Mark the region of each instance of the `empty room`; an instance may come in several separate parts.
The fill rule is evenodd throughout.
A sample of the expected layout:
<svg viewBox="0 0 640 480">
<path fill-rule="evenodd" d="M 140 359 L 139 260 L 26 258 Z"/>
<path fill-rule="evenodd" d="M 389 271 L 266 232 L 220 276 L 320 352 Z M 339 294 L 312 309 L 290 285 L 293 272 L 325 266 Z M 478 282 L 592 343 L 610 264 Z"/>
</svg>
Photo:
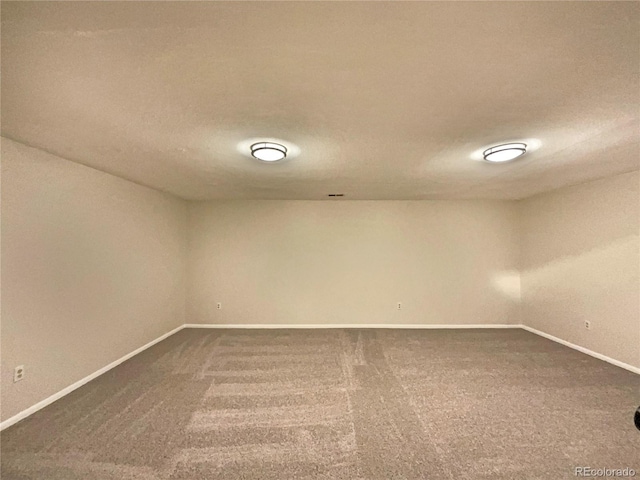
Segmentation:
<svg viewBox="0 0 640 480">
<path fill-rule="evenodd" d="M 0 477 L 4 480 L 488 480 L 640 477 L 640 2 L 628 2 L 68 1 L 1 1 L 1 274 Z"/>
</svg>

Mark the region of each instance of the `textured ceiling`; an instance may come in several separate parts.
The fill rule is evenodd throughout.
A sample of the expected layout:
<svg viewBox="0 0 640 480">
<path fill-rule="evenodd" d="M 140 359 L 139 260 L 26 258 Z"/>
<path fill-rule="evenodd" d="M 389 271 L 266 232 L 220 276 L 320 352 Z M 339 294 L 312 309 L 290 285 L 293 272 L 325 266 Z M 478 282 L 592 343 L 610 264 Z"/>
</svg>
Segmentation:
<svg viewBox="0 0 640 480">
<path fill-rule="evenodd" d="M 640 168 L 640 2 L 621 2 L 23 2 L 2 2 L 2 135 L 110 173 L 190 199 L 248 198 L 265 199 L 320 199 L 331 193 L 345 193 L 345 199 L 521 198 L 558 187 Z M 276 164 L 259 163 L 238 150 L 251 138 L 282 139 L 300 148 L 298 156 Z M 522 140 L 538 148 L 510 165 L 487 164 L 473 155 L 492 144 Z"/>
</svg>

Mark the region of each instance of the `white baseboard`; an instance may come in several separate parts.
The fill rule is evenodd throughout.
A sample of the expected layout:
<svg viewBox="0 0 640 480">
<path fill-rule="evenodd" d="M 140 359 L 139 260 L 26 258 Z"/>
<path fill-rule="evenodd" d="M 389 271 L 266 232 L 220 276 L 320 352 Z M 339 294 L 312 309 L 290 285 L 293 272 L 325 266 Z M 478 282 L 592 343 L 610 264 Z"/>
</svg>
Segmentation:
<svg viewBox="0 0 640 480">
<path fill-rule="evenodd" d="M 496 324 L 398 324 L 185 324 L 184 328 L 236 329 L 341 329 L 368 329 L 372 328 L 393 329 L 491 329 L 514 328 L 520 328 L 522 325 Z"/>
<path fill-rule="evenodd" d="M 554 336 L 525 325 L 521 325 L 522 329 L 551 340 L 591 356 L 637 374 L 640 374 L 640 368 L 620 361 L 596 352 Z"/>
<path fill-rule="evenodd" d="M 12 425 L 38 411 L 59 399 L 63 397 L 92 380 L 159 342 L 183 329 L 184 324 L 170 331 L 141 347 L 131 352 L 67 387 L 0 423 L 0 431 Z"/>
</svg>

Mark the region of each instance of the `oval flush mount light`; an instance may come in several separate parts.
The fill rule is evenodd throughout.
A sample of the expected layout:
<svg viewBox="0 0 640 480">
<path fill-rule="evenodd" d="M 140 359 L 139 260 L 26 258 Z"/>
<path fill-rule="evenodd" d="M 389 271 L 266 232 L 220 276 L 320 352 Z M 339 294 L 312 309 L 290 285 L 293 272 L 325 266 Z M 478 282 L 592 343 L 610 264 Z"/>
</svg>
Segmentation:
<svg viewBox="0 0 640 480">
<path fill-rule="evenodd" d="M 278 161 L 287 157 L 287 148 L 280 144 L 269 142 L 260 142 L 252 144 L 250 148 L 252 156 L 262 161 L 269 162 Z"/>
<path fill-rule="evenodd" d="M 495 163 L 511 161 L 521 156 L 526 153 L 527 144 L 522 143 L 510 143 L 489 148 L 483 152 L 483 156 L 486 161 Z"/>
</svg>

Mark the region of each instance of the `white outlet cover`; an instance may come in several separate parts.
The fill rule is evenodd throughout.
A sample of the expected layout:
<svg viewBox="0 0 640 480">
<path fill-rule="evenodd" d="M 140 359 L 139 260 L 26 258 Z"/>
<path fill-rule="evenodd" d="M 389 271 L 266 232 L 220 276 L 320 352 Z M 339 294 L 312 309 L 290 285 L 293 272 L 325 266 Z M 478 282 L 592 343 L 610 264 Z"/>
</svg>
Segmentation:
<svg viewBox="0 0 640 480">
<path fill-rule="evenodd" d="M 25 373 L 24 369 L 24 365 L 20 365 L 15 367 L 14 372 L 14 382 L 16 382 L 21 381 L 24 377 L 24 373 Z"/>
</svg>

